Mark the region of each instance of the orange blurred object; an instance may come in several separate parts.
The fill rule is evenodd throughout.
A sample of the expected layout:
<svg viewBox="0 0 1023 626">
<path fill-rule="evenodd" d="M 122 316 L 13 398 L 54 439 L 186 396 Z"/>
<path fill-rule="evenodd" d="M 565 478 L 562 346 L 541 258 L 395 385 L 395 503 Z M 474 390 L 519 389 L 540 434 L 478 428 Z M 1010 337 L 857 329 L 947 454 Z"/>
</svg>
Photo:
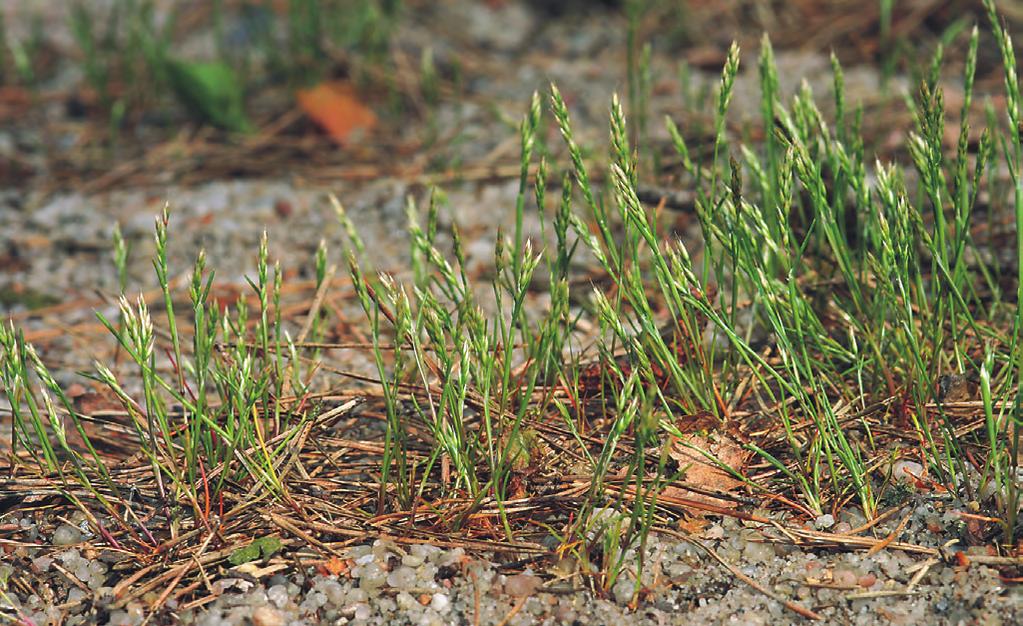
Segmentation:
<svg viewBox="0 0 1023 626">
<path fill-rule="evenodd" d="M 345 81 L 326 81 L 309 89 L 299 90 L 296 95 L 298 103 L 302 110 L 335 141 L 345 146 L 357 130 L 369 130 L 375 127 L 377 120 L 375 113 L 361 102 L 353 86 Z"/>
</svg>

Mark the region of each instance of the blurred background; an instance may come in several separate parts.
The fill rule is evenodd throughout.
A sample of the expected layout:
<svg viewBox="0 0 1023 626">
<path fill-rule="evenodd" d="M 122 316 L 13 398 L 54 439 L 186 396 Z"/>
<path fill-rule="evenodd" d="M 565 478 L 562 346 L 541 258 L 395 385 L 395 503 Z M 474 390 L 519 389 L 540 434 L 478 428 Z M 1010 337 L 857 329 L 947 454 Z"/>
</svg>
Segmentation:
<svg viewBox="0 0 1023 626">
<path fill-rule="evenodd" d="M 0 186 L 50 193 L 60 189 L 104 190 L 116 186 L 208 180 L 231 177 L 303 175 L 319 182 L 378 176 L 373 166 L 360 173 L 354 164 L 403 166 L 405 172 L 429 173 L 502 161 L 492 150 L 509 138 L 532 91 L 556 80 L 586 124 L 603 124 L 610 92 L 621 93 L 634 120 L 652 119 L 647 140 L 656 142 L 664 113 L 684 122 L 697 136 L 730 42 L 736 39 L 742 47 L 745 72 L 754 73 L 762 35 L 768 33 L 780 61 L 783 92 L 795 90 L 804 79 L 822 96 L 828 96 L 831 52 L 846 69 L 848 89 L 866 107 L 865 125 L 877 124 L 879 149 L 898 112 L 884 109 L 888 97 L 901 98 L 927 69 L 939 44 L 945 45 L 945 71 L 959 76 L 967 30 L 985 20 L 980 2 L 919 0 L 754 1 L 570 0 L 559 2 L 500 0 L 221 0 L 207 1 L 101 0 L 54 2 L 6 0 L 0 9 Z M 978 92 L 996 92 L 1001 80 L 994 46 L 980 46 Z M 757 110 L 758 94 L 744 92 L 740 81 L 735 104 L 736 121 Z M 998 7 L 1011 23 L 1023 18 L 1023 6 L 1006 0 Z"/>
<path fill-rule="evenodd" d="M 728 116 L 728 139 L 754 147 L 764 138 L 758 60 L 769 36 L 779 70 L 779 94 L 785 104 L 800 89 L 809 89 L 829 122 L 835 114 L 833 63 L 843 67 L 846 123 L 862 127 L 867 157 L 908 161 L 903 137 L 914 121 L 907 105 L 938 56 L 942 59 L 947 145 L 954 147 L 962 98 L 961 76 L 970 29 L 982 27 L 970 142 L 986 124 L 1003 123 L 1005 106 L 998 55 L 980 1 L 830 1 L 502 0 L 99 0 L 59 2 L 5 0 L 0 9 L 0 310 L 27 317 L 35 310 L 99 289 L 114 294 L 127 283 L 151 287 L 152 220 L 168 202 L 172 210 L 171 264 L 185 270 L 202 246 L 221 279 L 243 283 L 264 230 L 286 272 L 307 276 L 321 238 L 335 243 L 342 235 L 325 191 L 335 192 L 373 245 L 367 252 L 379 268 L 398 271 L 406 257 L 405 210 L 410 197 L 422 206 L 435 186 L 443 190 L 444 219 L 458 222 L 469 239 L 468 259 L 482 270 L 493 261 L 494 226 L 511 214 L 517 192 L 520 122 L 535 90 L 544 95 L 555 82 L 568 103 L 577 140 L 598 170 L 607 162 L 608 111 L 613 93 L 621 96 L 641 158 L 643 199 L 683 209 L 690 204 L 692 181 L 686 178 L 663 121 L 672 118 L 697 158 L 712 149 L 713 118 L 721 72 L 731 41 L 739 42 L 741 63 Z M 552 180 L 559 180 L 568 156 L 547 111 L 537 150 L 553 164 Z M 110 252 L 115 228 L 131 246 L 127 276 L 118 275 Z M 1005 0 L 998 7 L 1012 31 L 1023 23 L 1023 5 Z M 81 314 L 91 325 L 91 307 Z"/>
</svg>

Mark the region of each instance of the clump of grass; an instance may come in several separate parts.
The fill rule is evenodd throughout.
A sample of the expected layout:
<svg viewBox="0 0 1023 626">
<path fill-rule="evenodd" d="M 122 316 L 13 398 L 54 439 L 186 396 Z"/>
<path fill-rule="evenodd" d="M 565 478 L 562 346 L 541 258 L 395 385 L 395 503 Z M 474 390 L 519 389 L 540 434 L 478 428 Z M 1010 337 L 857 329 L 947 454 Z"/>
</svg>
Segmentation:
<svg viewBox="0 0 1023 626">
<path fill-rule="evenodd" d="M 568 110 L 556 88 L 552 90 L 552 110 L 567 147 L 572 173 L 594 230 L 571 212 L 565 220 L 612 280 L 614 297 L 595 296 L 596 315 L 611 343 L 603 348 L 608 355 L 619 345 L 628 353 L 633 369 L 609 373 L 661 422 L 650 432 L 672 432 L 670 414 L 706 411 L 728 423 L 730 404 L 744 376 L 754 378 L 776 425 L 778 439 L 747 444 L 779 471 L 809 511 L 820 514 L 853 496 L 868 516 L 875 516 L 886 480 L 878 471 L 887 446 L 863 411 L 881 409 L 884 419 L 913 424 L 932 479 L 963 499 L 975 499 L 975 472 L 967 451 L 985 443 L 961 435 L 938 394 L 936 382 L 944 372 L 980 372 L 990 384 L 990 369 L 1000 362 L 999 408 L 1012 405 L 1011 372 L 1015 369 L 1017 313 L 990 298 L 998 293 L 986 264 L 967 262 L 982 256 L 970 230 L 972 212 L 994 156 L 993 128 L 982 139 L 975 157 L 968 152 L 969 117 L 979 33 L 975 28 L 970 37 L 964 80 L 965 100 L 957 150 L 949 157 L 942 146 L 944 111 L 938 79 L 940 47 L 914 106 L 918 123 L 908 142 L 920 186 L 913 197 L 897 164 L 868 164 L 859 127 L 862 110 L 848 111 L 841 65 L 833 58 L 836 122 L 829 126 L 806 85 L 788 107 L 778 101 L 778 82 L 769 40 L 763 42 L 759 63 L 764 127 L 778 129 L 758 148 L 733 145 L 726 132 L 725 120 L 739 63 L 738 48 L 732 47 L 722 75 L 715 114 L 714 150 L 709 163 L 694 163 L 681 131 L 667 121 L 681 159 L 699 185 L 696 209 L 706 242 L 702 263 L 694 265 L 684 244 L 662 241 L 655 217 L 636 197 L 639 170 L 620 104 L 612 102 L 610 187 L 597 190 L 572 133 Z M 418 259 L 427 259 L 435 279 L 419 268 L 416 295 L 424 317 L 441 316 L 450 331 L 430 334 L 431 344 L 459 345 L 481 323 L 466 280 L 432 245 L 434 236 L 412 225 Z M 499 242 L 497 293 L 511 297 L 510 318 L 496 326 L 519 329 L 526 363 L 537 357 L 530 351 L 552 317 L 540 319 L 540 332 L 528 333 L 519 305 L 522 270 L 532 271 L 533 252 L 521 240 L 521 188 L 512 257 L 510 274 Z M 990 415 L 987 444 L 995 454 L 1001 488 L 1011 498 L 1016 484 L 1004 478 L 1017 461 L 1015 447 L 998 443 L 1016 437 L 1010 420 Z M 619 428 L 643 438 L 627 402 L 614 412 Z M 1005 54 L 1008 77 L 1015 77 L 1010 44 L 991 11 L 992 21 Z M 1016 535 L 1014 505 L 998 501 L 1008 539 Z M 675 344 L 669 345 L 653 311 L 666 306 Z M 502 410 L 516 382 L 506 376 L 496 381 Z M 771 358 L 752 340 L 757 325 L 769 333 Z M 495 380 L 477 373 L 474 378 L 490 399 Z M 648 484 L 641 460 L 636 467 L 637 493 Z M 723 338 L 729 349 L 704 340 L 708 328 Z M 1010 169 L 1018 141 L 1003 142 Z M 546 169 L 535 180 L 539 196 L 546 190 Z M 413 369 L 438 371 L 421 357 Z M 596 486 L 607 462 L 594 464 Z M 486 371 L 503 368 L 488 355 Z M 447 371 L 454 372 L 454 355 L 446 356 Z M 1010 95 L 1010 129 L 1017 108 Z M 459 370 L 475 362 L 463 354 Z M 410 320 L 399 326 L 403 333 L 414 327 Z M 562 259 L 566 251 L 563 241 L 555 250 Z M 550 401 L 564 414 L 568 413 L 555 397 Z"/>
<path fill-rule="evenodd" d="M 567 152 L 560 182 L 536 144 L 545 127 L 542 99 L 535 93 L 520 124 L 520 172 L 513 231 L 497 233 L 492 283 L 477 286 L 469 275 L 461 232 L 453 225 L 447 251 L 438 236 L 444 194 L 435 189 L 423 213 L 409 200 L 408 227 L 413 278 L 407 286 L 367 269 L 357 228 L 338 202 L 333 203 L 349 241 L 346 257 L 351 283 L 369 325 L 382 443 L 373 476 L 374 497 L 359 500 L 363 516 L 407 515 L 412 529 L 422 507 L 438 515 L 431 528 L 458 535 L 485 523 L 504 544 L 526 548 L 539 522 L 575 556 L 596 590 L 607 594 L 630 568 L 642 571 L 645 538 L 673 511 L 659 499 L 688 469 L 673 467 L 671 452 L 689 416 L 705 416 L 725 430 L 755 418 L 758 432 L 742 444 L 773 467 L 773 475 L 758 478 L 716 461 L 754 493 L 782 494 L 795 514 L 817 516 L 854 503 L 872 518 L 889 498 L 889 459 L 906 453 L 925 461 L 926 477 L 941 492 L 992 510 L 1009 545 L 1018 538 L 1018 429 L 1023 378 L 1023 253 L 1018 261 L 1015 298 L 1001 291 L 970 228 L 982 189 L 1000 157 L 1009 165 L 1016 225 L 1023 223 L 1019 95 L 1012 42 L 987 4 L 1005 67 L 1009 124 L 987 129 L 974 155 L 967 142 L 979 30 L 971 32 L 964 78 L 965 103 L 955 152 L 946 152 L 939 51 L 912 107 L 917 123 L 907 142 L 916 177 L 897 163 L 868 162 L 859 126 L 863 111 L 849 111 L 841 65 L 832 59 L 836 121 L 828 122 L 805 84 L 788 105 L 780 101 L 771 45 L 765 36 L 759 56 L 762 124 L 772 132 L 761 146 L 737 145 L 725 125 L 740 60 L 738 45 L 730 48 L 717 92 L 712 150 L 707 158 L 693 157 L 684 130 L 667 121 L 673 145 L 697 188 L 695 209 L 704 240 L 700 259 L 682 241 L 665 239 L 658 213 L 639 202 L 640 162 L 620 100 L 611 99 L 609 156 L 604 185 L 582 155 L 562 93 L 551 86 L 550 110 Z M 96 377 L 121 400 L 170 520 L 172 503 L 185 503 L 195 520 L 206 520 L 219 491 L 238 488 L 288 500 L 280 463 L 312 416 L 287 400 L 311 392 L 296 366 L 303 349 L 283 330 L 280 267 L 271 271 L 266 238 L 260 246 L 251 313 L 244 300 L 223 312 L 209 301 L 213 280 L 200 253 L 189 285 L 191 347 L 182 342 L 167 263 L 168 214 L 157 220 L 155 270 L 162 289 L 169 374 L 157 367 L 156 328 L 145 302 L 122 299 L 119 325 L 101 318 L 137 368 L 142 394 L 137 400 L 108 368 L 98 365 Z M 108 511 L 119 489 L 68 400 L 15 328 L 7 326 L 0 335 L 3 386 L 14 412 L 16 442 L 39 468 L 65 485 L 77 483 Z M 581 248 L 592 256 L 612 286 L 586 298 L 598 328 L 595 359 L 584 359 L 574 338 L 581 312 L 574 308 L 572 261 Z M 538 521 L 518 508 L 550 474 L 567 472 L 569 457 L 586 473 L 586 485 Z M 978 377 L 984 429 L 962 429 L 962 411 L 940 394 L 939 378 L 951 374 Z M 551 304 L 532 312 L 526 301 L 542 267 Z M 540 212 L 543 245 L 526 236 L 525 219 L 531 200 Z M 84 453 L 67 442 L 63 418 L 67 415 L 86 444 Z M 325 287 L 328 254 L 323 246 L 316 259 L 317 291 Z M 486 313 L 478 292 L 491 289 L 495 306 Z M 905 432 L 916 445 L 909 451 L 892 429 Z M 559 181 L 563 192 L 556 203 L 549 191 Z"/>
<path fill-rule="evenodd" d="M 152 94 L 165 85 L 161 61 L 170 45 L 170 38 L 175 24 L 174 15 L 162 25 L 158 27 L 153 2 L 145 0 L 117 0 L 102 17 L 86 3 L 78 2 L 73 5 L 69 17 L 70 29 L 75 39 L 86 84 L 92 92 L 97 110 L 107 116 L 113 137 L 129 113 L 151 103 Z"/>
<path fill-rule="evenodd" d="M 258 303 L 252 336 L 249 330 L 249 309 L 244 299 L 223 311 L 209 298 L 214 274 L 206 272 L 204 252 L 197 256 L 189 289 L 192 344 L 186 349 L 180 337 L 166 254 L 169 215 L 166 210 L 157 221 L 155 271 L 163 293 L 170 373 L 157 365 L 156 326 L 146 302 L 139 297 L 134 303 L 122 294 L 118 323 L 96 313 L 136 368 L 141 394 L 135 395 L 109 367 L 97 362 L 91 378 L 104 385 L 124 409 L 139 452 L 149 465 L 157 488 L 159 507 L 166 512 L 169 524 L 178 525 L 182 516 L 207 521 L 224 489 L 236 481 L 255 480 L 261 488 L 280 496 L 284 488 L 278 476 L 279 459 L 290 443 L 302 421 L 283 409 L 284 388 L 302 395 L 301 381 L 285 379 L 282 363 L 285 354 L 294 354 L 294 345 L 282 334 L 279 308 L 280 270 L 270 276 L 265 237 L 258 256 L 258 276 L 250 282 Z M 108 513 L 116 514 L 114 503 L 123 501 L 130 486 L 114 482 L 72 403 L 16 328 L 7 327 L 1 335 L 3 388 L 13 410 L 14 446 L 24 448 L 42 471 L 55 474 L 72 500 L 72 482 L 84 487 Z M 85 456 L 69 442 L 65 432 L 68 419 L 88 452 Z M 123 246 L 118 246 L 117 261 L 123 277 Z"/>
</svg>

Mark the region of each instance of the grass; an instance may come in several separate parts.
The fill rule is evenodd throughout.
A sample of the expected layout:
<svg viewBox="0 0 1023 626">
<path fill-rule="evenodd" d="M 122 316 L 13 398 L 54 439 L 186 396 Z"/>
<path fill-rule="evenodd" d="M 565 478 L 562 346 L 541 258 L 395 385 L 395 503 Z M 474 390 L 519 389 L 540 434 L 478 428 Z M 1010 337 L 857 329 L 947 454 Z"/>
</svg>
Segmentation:
<svg viewBox="0 0 1023 626">
<path fill-rule="evenodd" d="M 467 267 L 461 233 L 452 225 L 449 250 L 439 244 L 443 193 L 435 189 L 424 212 L 408 201 L 411 279 L 407 285 L 367 267 L 357 227 L 335 200 L 347 241 L 345 253 L 351 288 L 366 317 L 376 378 L 365 388 L 364 434 L 379 444 L 354 471 L 361 487 L 340 527 L 369 536 L 387 522 L 393 531 L 468 541 L 482 538 L 529 555 L 545 533 L 559 538 L 559 553 L 573 554 L 595 592 L 606 594 L 631 571 L 638 602 L 645 541 L 651 533 L 693 513 L 670 503 L 670 488 L 715 489 L 685 481 L 695 466 L 679 464 L 679 446 L 695 451 L 769 505 L 803 520 L 855 506 L 872 519 L 900 492 L 891 461 L 911 457 L 924 465 L 918 484 L 998 520 L 1001 550 L 1013 551 L 1020 537 L 1018 469 L 1023 375 L 1023 231 L 1019 90 L 1012 41 L 989 1 L 989 22 L 1004 65 L 1008 118 L 986 129 L 976 148 L 967 140 L 980 29 L 969 32 L 961 121 L 954 151 L 946 150 L 940 47 L 910 104 L 916 124 L 905 140 L 912 167 L 870 160 L 860 129 L 863 111 L 849 108 L 840 62 L 832 58 L 835 120 L 827 120 L 807 86 L 789 103 L 781 102 L 770 40 L 763 38 L 758 64 L 764 142 L 740 146 L 725 124 L 741 57 L 737 44 L 729 51 L 717 91 L 711 153 L 697 158 L 686 142 L 687 130 L 665 120 L 685 178 L 694 187 L 703 247 L 665 237 L 664 215 L 640 202 L 637 187 L 653 161 L 643 109 L 631 127 L 619 98 L 611 100 L 608 167 L 596 172 L 574 133 L 567 105 L 555 85 L 546 100 L 535 93 L 520 124 L 520 172 L 513 231 L 497 235 L 494 280 L 476 285 Z M 298 454 L 311 454 L 308 440 L 339 413 L 318 401 L 320 310 L 310 307 L 308 330 L 294 340 L 282 315 L 282 276 L 262 241 L 250 296 L 224 309 L 210 298 L 215 280 L 200 252 L 193 269 L 185 311 L 171 283 L 166 251 L 171 219 L 166 211 L 157 219 L 154 269 L 162 290 L 160 326 L 144 300 L 122 297 L 118 320 L 101 319 L 135 368 L 136 391 L 104 364 L 91 375 L 117 398 L 151 478 L 143 504 L 127 506 L 126 486 L 91 441 L 86 421 L 15 326 L 0 330 L 0 380 L 13 412 L 13 459 L 30 464 L 88 516 L 98 532 L 111 522 L 143 552 L 161 550 L 182 528 L 196 529 L 195 544 L 226 519 L 222 502 L 261 501 L 300 511 L 300 486 L 290 481 Z M 982 210 L 988 220 L 1007 211 L 1016 228 L 1017 271 L 1012 276 L 989 263 L 972 227 Z M 650 58 L 632 43 L 630 105 L 646 109 Z M 728 441 L 757 456 L 758 466 L 725 463 L 693 434 Z M 976 401 L 953 404 L 938 382 L 951 374 L 979 381 Z M 611 287 L 578 290 L 573 269 L 585 251 Z M 332 288 L 325 245 L 316 258 L 315 291 Z M 535 206 L 545 234 L 540 244 L 525 236 L 524 222 Z M 544 283 L 550 304 L 539 312 L 528 303 L 537 283 Z M 551 123 L 562 134 L 562 149 L 537 143 Z M 582 349 L 582 320 L 596 324 L 595 349 Z M 1007 166 L 1013 194 L 1004 202 L 995 171 Z M 123 293 L 126 251 L 120 238 L 116 258 Z M 480 290 L 490 290 L 494 306 L 485 308 Z M 68 441 L 69 425 L 82 443 Z"/>
</svg>

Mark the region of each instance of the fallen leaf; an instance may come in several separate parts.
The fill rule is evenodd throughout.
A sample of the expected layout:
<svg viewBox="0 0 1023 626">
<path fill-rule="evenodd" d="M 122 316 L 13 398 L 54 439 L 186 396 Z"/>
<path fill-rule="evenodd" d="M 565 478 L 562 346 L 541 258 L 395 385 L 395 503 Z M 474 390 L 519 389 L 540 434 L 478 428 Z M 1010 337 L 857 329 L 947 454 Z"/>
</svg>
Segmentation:
<svg viewBox="0 0 1023 626">
<path fill-rule="evenodd" d="M 74 399 L 79 397 L 85 394 L 89 391 L 85 386 L 78 382 L 76 382 L 69 385 L 65 391 L 65 395 L 69 398 Z"/>
<path fill-rule="evenodd" d="M 242 289 L 235 285 L 215 285 L 210 296 L 212 305 L 213 303 L 220 313 L 224 314 L 228 308 L 237 305 L 239 298 L 242 294 Z"/>
<path fill-rule="evenodd" d="M 280 550 L 282 546 L 280 539 L 273 535 L 261 537 L 248 545 L 234 550 L 229 556 L 228 561 L 233 565 L 238 566 L 253 561 L 261 557 L 265 559 Z"/>
<path fill-rule="evenodd" d="M 537 460 L 540 452 L 540 438 L 536 430 L 529 428 L 523 428 L 505 432 L 500 439 L 501 446 L 505 451 L 505 457 L 513 472 L 527 472 Z"/>
<path fill-rule="evenodd" d="M 342 81 L 327 81 L 308 89 L 300 90 L 295 94 L 301 109 L 336 142 L 342 145 L 347 144 L 357 130 L 369 130 L 375 127 L 377 119 L 373 111 L 364 105 L 357 96 L 355 90 L 349 83 Z"/>
<path fill-rule="evenodd" d="M 969 559 L 965 553 L 961 551 L 957 551 L 954 555 L 955 562 L 958 567 L 962 567 L 964 568 L 969 567 L 970 563 Z"/>
<path fill-rule="evenodd" d="M 705 517 L 699 516 L 695 516 L 693 517 L 684 517 L 678 521 L 678 525 L 679 529 L 684 531 L 688 534 L 693 535 L 699 535 L 704 532 L 711 523 Z"/>
<path fill-rule="evenodd" d="M 228 558 L 229 563 L 236 566 L 253 561 L 259 558 L 260 551 L 259 546 L 254 543 L 234 550 Z"/>
<path fill-rule="evenodd" d="M 332 556 L 323 563 L 324 568 L 330 575 L 339 576 L 349 571 L 349 567 L 346 561 L 336 556 Z"/>
<path fill-rule="evenodd" d="M 669 486 L 665 488 L 665 494 L 696 501 L 724 508 L 735 508 L 738 504 L 734 501 L 715 497 L 687 489 L 686 485 L 705 491 L 727 493 L 735 490 L 745 483 L 722 466 L 723 465 L 740 473 L 753 454 L 742 447 L 739 441 L 724 432 L 706 429 L 695 432 L 684 433 L 681 437 L 673 439 L 669 454 L 679 465 L 684 472 L 684 478 L 678 487 Z"/>
<path fill-rule="evenodd" d="M 74 389 L 74 395 L 68 394 L 72 399 L 75 409 L 79 413 L 90 416 L 105 411 L 120 411 L 124 409 L 124 405 L 115 393 L 107 387 L 97 386 L 95 392 L 87 389 Z"/>
</svg>

